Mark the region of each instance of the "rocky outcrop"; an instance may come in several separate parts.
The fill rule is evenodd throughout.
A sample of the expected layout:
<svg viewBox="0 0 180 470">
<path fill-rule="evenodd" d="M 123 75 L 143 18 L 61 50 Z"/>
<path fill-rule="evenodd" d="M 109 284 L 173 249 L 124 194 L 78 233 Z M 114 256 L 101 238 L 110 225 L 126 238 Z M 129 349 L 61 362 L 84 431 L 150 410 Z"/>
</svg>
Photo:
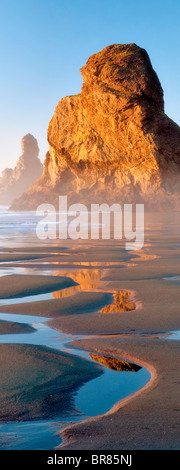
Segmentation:
<svg viewBox="0 0 180 470">
<path fill-rule="evenodd" d="M 81 70 L 83 82 L 81 93 L 75 96 L 67 96 L 58 103 L 54 115 L 49 124 L 48 133 L 49 151 L 46 156 L 43 175 L 12 208 L 36 209 L 38 204 L 47 202 L 58 205 L 58 195 L 67 195 L 69 202 L 79 202 L 88 204 L 92 202 L 125 203 L 145 202 L 149 205 L 160 205 L 178 201 L 180 186 L 180 127 L 165 115 L 164 108 L 163 90 L 146 51 L 134 44 L 122 45 L 116 44 L 107 47 L 89 58 L 86 64 Z"/>
<path fill-rule="evenodd" d="M 21 142 L 22 154 L 19 158 L 15 167 L 14 170 L 10 168 L 6 168 L 2 173 L 2 177 L 0 179 L 0 204 L 5 205 L 11 204 L 14 199 L 20 197 L 24 192 L 28 190 L 29 186 L 42 175 L 43 170 L 43 166 L 38 157 L 39 151 L 37 140 L 30 134 L 28 134 L 22 138 Z"/>
</svg>

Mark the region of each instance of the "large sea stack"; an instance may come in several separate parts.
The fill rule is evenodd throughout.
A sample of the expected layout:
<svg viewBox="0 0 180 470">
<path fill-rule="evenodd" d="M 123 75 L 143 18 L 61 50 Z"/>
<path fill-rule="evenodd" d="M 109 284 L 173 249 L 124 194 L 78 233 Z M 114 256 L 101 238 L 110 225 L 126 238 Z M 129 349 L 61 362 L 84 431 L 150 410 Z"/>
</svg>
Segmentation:
<svg viewBox="0 0 180 470">
<path fill-rule="evenodd" d="M 49 124 L 48 133 L 49 151 L 46 156 L 43 174 L 39 180 L 31 186 L 27 193 L 13 204 L 12 209 L 35 209 L 39 203 L 51 203 L 58 206 L 58 195 L 67 195 L 69 202 L 93 203 L 114 202 L 122 204 L 144 202 L 148 207 L 178 204 L 180 188 L 180 127 L 166 116 L 164 109 L 163 91 L 157 75 L 153 69 L 147 52 L 135 44 L 122 45 L 114 44 L 91 56 L 81 70 L 83 81 L 82 89 L 80 94 L 63 98 L 57 105 L 54 115 Z"/>
</svg>

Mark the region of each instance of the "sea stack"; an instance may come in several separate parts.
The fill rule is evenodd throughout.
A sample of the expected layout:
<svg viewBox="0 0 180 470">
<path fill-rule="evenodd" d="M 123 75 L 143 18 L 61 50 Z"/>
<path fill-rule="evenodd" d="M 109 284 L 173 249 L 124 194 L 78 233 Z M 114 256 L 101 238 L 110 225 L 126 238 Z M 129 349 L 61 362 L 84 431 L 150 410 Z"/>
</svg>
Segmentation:
<svg viewBox="0 0 180 470">
<path fill-rule="evenodd" d="M 180 176 L 180 127 L 165 115 L 163 91 L 158 77 L 152 66 L 147 52 L 135 44 L 114 44 L 91 56 L 81 70 L 83 81 L 81 93 L 61 99 L 49 124 L 48 131 L 49 150 L 46 156 L 43 174 L 39 180 L 33 184 L 27 192 L 12 205 L 12 209 L 31 209 L 35 210 L 40 203 L 51 203 L 58 207 L 58 195 L 67 195 L 70 202 L 93 203 L 132 203 L 143 202 L 149 207 L 154 206 L 159 207 L 179 204 Z"/>
<path fill-rule="evenodd" d="M 15 198 L 19 198 L 24 192 L 28 190 L 29 186 L 36 180 L 40 177 L 43 171 L 43 165 L 38 157 L 39 153 L 39 150 L 37 141 L 31 134 L 27 134 L 22 138 L 21 143 L 22 154 L 19 158 L 15 167 L 14 170 L 10 168 L 6 168 L 2 173 L 2 177 L 0 179 L 0 204 L 5 205 L 10 205 Z"/>
</svg>

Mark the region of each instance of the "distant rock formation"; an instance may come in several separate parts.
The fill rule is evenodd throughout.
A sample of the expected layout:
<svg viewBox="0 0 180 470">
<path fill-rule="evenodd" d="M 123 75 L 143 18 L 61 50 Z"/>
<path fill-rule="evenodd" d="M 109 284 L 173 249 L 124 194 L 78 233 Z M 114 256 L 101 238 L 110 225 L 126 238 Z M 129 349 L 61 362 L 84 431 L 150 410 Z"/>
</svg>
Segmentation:
<svg viewBox="0 0 180 470">
<path fill-rule="evenodd" d="M 14 199 L 19 197 L 26 191 L 27 191 L 31 184 L 41 176 L 43 171 L 43 166 L 38 157 L 39 151 L 37 140 L 30 134 L 28 134 L 22 138 L 21 142 L 22 154 L 19 158 L 16 165 L 15 169 L 7 168 L 2 172 L 2 176 L 0 179 L 0 205 L 7 205 L 11 204 Z"/>
<path fill-rule="evenodd" d="M 43 175 L 37 182 L 33 184 L 25 195 L 13 204 L 13 209 L 36 209 L 38 204 L 48 202 L 58 206 L 58 195 L 67 195 L 69 202 L 93 203 L 114 202 L 122 204 L 142 202 L 156 207 L 173 203 L 179 201 L 180 185 L 180 127 L 165 115 L 164 108 L 163 90 L 146 51 L 134 44 L 122 45 L 114 44 L 91 56 L 81 71 L 84 82 L 80 94 L 63 98 L 57 105 L 54 115 L 49 124 L 48 133 L 49 151 L 46 156 Z"/>
</svg>

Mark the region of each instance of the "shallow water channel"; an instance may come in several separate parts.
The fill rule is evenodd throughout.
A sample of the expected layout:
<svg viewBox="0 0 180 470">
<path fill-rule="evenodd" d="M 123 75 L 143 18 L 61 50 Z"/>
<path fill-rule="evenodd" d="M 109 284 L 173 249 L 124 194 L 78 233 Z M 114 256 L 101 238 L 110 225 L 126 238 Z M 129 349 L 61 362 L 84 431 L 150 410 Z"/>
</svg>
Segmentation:
<svg viewBox="0 0 180 470">
<path fill-rule="evenodd" d="M 56 417 L 56 419 L 43 421 L 17 422 L 0 423 L 1 443 L 1 449 L 34 449 L 39 450 L 48 449 L 52 449 L 61 444 L 60 436 L 56 433 L 71 423 L 79 421 L 108 412 L 117 402 L 140 389 L 145 385 L 150 378 L 150 374 L 144 367 L 139 367 L 134 371 L 119 371 L 111 369 L 102 364 L 103 373 L 99 376 L 89 381 L 79 388 L 75 398 L 76 407 L 82 412 L 67 417 L 62 415 Z M 85 337 L 65 334 L 57 331 L 49 327 L 47 323 L 47 318 L 32 316 L 2 313 L 0 316 L 0 320 L 4 320 L 19 323 L 30 324 L 35 330 L 35 332 L 28 333 L 0 335 L 0 343 L 15 343 L 39 345 L 57 349 L 64 352 L 77 355 L 84 358 L 88 361 L 93 361 L 88 352 L 78 349 L 72 348 L 70 344 L 73 340 L 82 339 Z M 18 301 L 25 302 L 35 299 L 24 297 L 20 299 L 1 300 L 1 304 L 17 303 Z M 51 294 L 32 296 L 39 300 L 51 298 Z"/>
<path fill-rule="evenodd" d="M 87 382 L 78 389 L 75 398 L 76 407 L 80 412 L 69 416 L 57 415 L 55 419 L 37 421 L 0 423 L 0 449 L 8 449 L 51 450 L 62 443 L 58 432 L 73 423 L 82 421 L 91 417 L 101 415 L 111 410 L 114 405 L 124 398 L 141 389 L 150 379 L 150 372 L 141 366 L 134 371 L 114 370 L 101 364 L 103 374 Z M 0 320 L 24 323 L 34 326 L 35 332 L 9 335 L 0 335 L 0 343 L 19 343 L 45 346 L 71 354 L 82 357 L 88 361 L 94 361 L 91 351 L 87 352 L 71 347 L 71 342 L 86 337 L 65 334 L 52 329 L 47 324 L 48 319 L 36 316 L 9 314 L 1 313 Z M 22 239 L 26 243 L 26 234 L 30 239 L 30 248 L 32 243 L 31 238 L 36 229 L 37 219 L 34 214 L 11 213 L 0 208 L 1 241 L 1 249 L 6 249 L 9 243 L 10 248 L 22 246 Z M 170 214 L 161 217 L 158 212 L 157 217 L 153 217 L 146 225 L 146 236 L 151 245 L 154 244 L 159 257 L 163 248 L 169 245 L 172 254 L 179 249 L 179 212 L 176 219 Z M 43 268 L 39 272 L 34 270 L 29 259 L 26 259 L 29 267 L 25 270 L 20 265 L 13 268 L 10 262 L 3 262 L 0 275 L 19 274 L 52 274 L 48 261 L 40 261 Z M 101 266 L 97 261 L 100 257 L 89 265 L 92 270 L 86 271 L 86 275 L 82 281 L 81 290 L 90 290 L 95 288 L 100 279 L 101 273 Z M 1 305 L 15 304 L 21 302 L 32 302 L 36 300 L 44 300 L 53 298 L 51 293 L 16 299 L 1 299 Z M 168 334 L 166 339 L 180 339 L 180 331 Z M 124 261 L 116 263 L 114 256 L 111 265 L 123 268 Z M 55 262 L 53 271 L 62 270 L 63 261 L 61 264 Z M 85 262 L 74 261 L 74 265 L 81 265 L 81 272 L 84 263 L 84 270 L 89 263 Z M 179 282 L 180 278 L 177 274 L 171 277 L 172 282 Z M 73 261 L 70 268 L 64 266 L 64 271 L 73 270 Z M 64 256 L 64 263 L 68 265 L 68 256 Z M 79 289 L 79 287 L 72 287 L 71 292 Z M 103 266 L 107 263 L 101 262 Z M 125 261 L 129 261 L 126 256 Z M 95 275 L 90 276 L 91 272 Z M 164 278 L 169 279 L 169 276 Z"/>
</svg>

